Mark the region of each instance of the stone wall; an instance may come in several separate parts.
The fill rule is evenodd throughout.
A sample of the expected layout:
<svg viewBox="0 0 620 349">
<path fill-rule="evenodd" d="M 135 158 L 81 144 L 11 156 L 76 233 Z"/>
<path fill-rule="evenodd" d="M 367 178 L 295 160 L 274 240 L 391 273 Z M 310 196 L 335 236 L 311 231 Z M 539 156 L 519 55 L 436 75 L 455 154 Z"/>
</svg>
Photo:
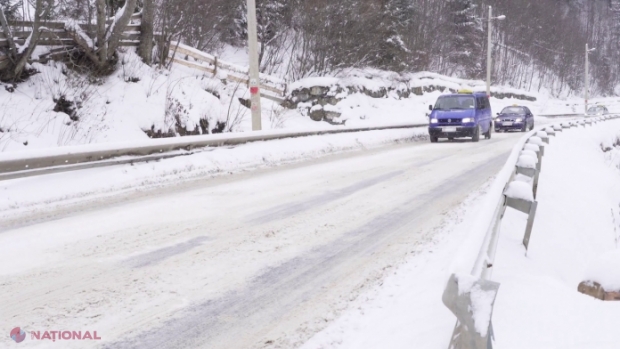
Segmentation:
<svg viewBox="0 0 620 349">
<path fill-rule="evenodd" d="M 366 95 L 372 98 L 387 98 L 391 95 L 399 99 L 408 98 L 413 95 L 420 96 L 437 91 L 444 92 L 457 93 L 456 89 L 438 85 L 429 85 L 407 88 L 402 83 L 400 87 L 382 87 L 375 89 L 369 89 L 363 86 L 343 86 L 339 84 L 335 84 L 330 86 L 322 86 L 304 87 L 292 90 L 286 98 L 282 106 L 292 109 L 304 108 L 310 118 L 316 121 L 323 121 L 332 122 L 342 114 L 335 107 L 338 103 L 349 95 L 359 93 Z M 536 101 L 535 97 L 525 95 L 506 92 L 500 93 L 492 93 L 492 96 L 499 99 L 511 98 L 528 101 Z"/>
</svg>

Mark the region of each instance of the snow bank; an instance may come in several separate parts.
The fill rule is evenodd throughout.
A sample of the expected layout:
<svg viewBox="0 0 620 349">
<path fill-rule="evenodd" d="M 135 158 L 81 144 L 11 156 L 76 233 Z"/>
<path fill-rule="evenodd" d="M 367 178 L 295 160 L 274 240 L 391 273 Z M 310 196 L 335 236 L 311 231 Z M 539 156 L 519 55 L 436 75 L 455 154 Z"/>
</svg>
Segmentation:
<svg viewBox="0 0 620 349">
<path fill-rule="evenodd" d="M 620 270 L 614 234 L 618 228 L 618 204 L 620 200 L 620 171 L 606 161 L 610 153 L 603 153 L 600 148 L 601 141 L 618 134 L 620 119 L 559 134 L 545 150 L 544 169 L 541 173 L 537 195 L 538 206 L 527 255 L 522 244 L 527 216 L 515 210 L 507 210 L 502 223 L 492 280 L 501 283 L 493 314 L 496 347 L 507 349 L 538 348 L 616 348 L 620 342 L 618 327 L 619 302 L 601 302 L 577 291 L 578 285 L 590 277 L 615 285 Z M 617 218 L 612 219 L 611 209 Z"/>
<path fill-rule="evenodd" d="M 170 71 L 145 66 L 132 48 L 120 48 L 118 70 L 110 76 L 92 81 L 69 70 L 61 63 L 32 64 L 39 72 L 28 81 L 17 85 L 15 93 L 0 93 L 0 152 L 8 152 L 73 145 L 127 141 L 139 141 L 151 138 L 208 134 L 218 132 L 246 132 L 252 130 L 250 113 L 246 103 L 250 93 L 244 84 L 222 82 L 223 75 L 215 77 L 174 63 Z M 434 104 L 439 95 L 458 88 L 483 89 L 485 82 L 458 79 L 427 72 L 404 75 L 371 69 L 353 69 L 338 77 L 314 77 L 291 83 L 287 90 L 304 87 L 356 86 L 383 98 L 374 98 L 362 93 L 350 93 L 346 89 L 332 96 L 339 101 L 323 107 L 332 114 L 339 113 L 338 123 L 344 123 L 344 127 L 376 126 L 400 123 L 426 123 L 429 104 Z M 271 100 L 262 99 L 262 130 L 283 129 L 300 129 L 309 130 L 338 127 L 325 122 L 313 122 L 308 115 L 311 105 L 292 110 L 286 109 Z M 560 113 L 567 101 L 558 101 L 545 94 L 528 94 L 536 97 L 536 102 L 508 98 L 509 94 L 524 94 L 524 92 L 506 87 L 497 87 L 495 92 L 503 94 L 504 99 L 492 98 L 490 103 L 495 111 L 516 103 L 526 105 L 537 115 L 545 111 Z M 69 29 L 76 29 L 75 23 L 69 23 Z M 400 92 L 409 91 L 406 97 Z"/>
<path fill-rule="evenodd" d="M 589 264 L 583 278 L 586 281 L 596 282 L 600 284 L 605 291 L 620 292 L 620 249 L 616 249 L 607 252 L 602 255 Z"/>
<path fill-rule="evenodd" d="M 516 199 L 519 199 L 531 202 L 535 201 L 534 200 L 532 186 L 528 183 L 521 181 L 512 181 L 508 186 L 504 194 L 508 197 Z"/>
<path fill-rule="evenodd" d="M 292 138 L 246 144 L 236 146 L 201 149 L 190 155 L 178 157 L 156 162 L 121 165 L 70 172 L 40 177 L 31 177 L 0 182 L 0 215 L 5 211 L 19 211 L 30 210 L 41 205 L 53 207 L 54 203 L 114 194 L 121 192 L 142 190 L 180 181 L 206 177 L 318 158 L 335 153 L 372 148 L 383 145 L 427 139 L 426 130 L 422 129 L 401 129 Z M 14 156 L 8 152 L 6 156 Z M 174 141 L 166 139 L 161 141 Z"/>
</svg>

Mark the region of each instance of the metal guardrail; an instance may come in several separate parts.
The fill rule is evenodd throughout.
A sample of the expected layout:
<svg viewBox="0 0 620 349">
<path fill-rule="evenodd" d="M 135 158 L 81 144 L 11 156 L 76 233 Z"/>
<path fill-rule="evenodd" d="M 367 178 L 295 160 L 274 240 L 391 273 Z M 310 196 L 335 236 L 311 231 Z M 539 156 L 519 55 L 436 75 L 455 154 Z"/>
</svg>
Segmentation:
<svg viewBox="0 0 620 349">
<path fill-rule="evenodd" d="M 501 221 L 508 207 L 528 214 L 523 243 L 526 251 L 528 249 L 537 207 L 536 195 L 538 186 L 538 178 L 542 168 L 542 158 L 544 154 L 544 146 L 549 143 L 549 138 L 566 129 L 582 126 L 584 127 L 600 122 L 618 118 L 620 116 L 602 116 L 567 122 L 557 125 L 543 127 L 544 131 L 534 131 L 523 138 L 515 148 L 519 152 L 517 156 L 511 158 L 504 168 L 514 168 L 499 198 L 491 220 L 488 225 L 484 239 L 471 273 L 467 275 L 452 274 L 443 293 L 442 299 L 444 304 L 457 316 L 457 320 L 448 349 L 492 349 L 492 340 L 494 336 L 491 316 L 495 300 L 500 284 L 489 280 L 491 276 L 499 237 Z M 471 293 L 484 292 L 484 306 L 491 308 L 491 314 L 488 318 L 488 323 L 477 324 L 472 309 L 480 307 L 481 298 Z M 513 186 L 522 189 L 526 186 L 532 195 L 522 195 L 523 191 L 511 190 Z M 476 307 L 472 304 L 477 301 Z"/>
<path fill-rule="evenodd" d="M 97 167 L 152 161 L 193 154 L 195 149 L 210 147 L 218 147 L 243 144 L 251 142 L 343 133 L 427 127 L 429 124 L 401 124 L 385 126 L 349 128 L 344 128 L 327 130 L 286 132 L 278 131 L 266 131 L 232 135 L 226 134 L 195 136 L 188 136 L 180 138 L 170 138 L 144 141 L 137 145 L 117 144 L 97 144 L 84 146 L 55 148 L 50 150 L 43 156 L 37 150 L 31 153 L 25 152 L 0 154 L 0 180 L 4 180 Z"/>
<path fill-rule="evenodd" d="M 584 117 L 584 114 L 582 113 L 578 113 L 576 114 L 540 114 L 536 116 L 551 118 L 568 117 Z"/>
</svg>

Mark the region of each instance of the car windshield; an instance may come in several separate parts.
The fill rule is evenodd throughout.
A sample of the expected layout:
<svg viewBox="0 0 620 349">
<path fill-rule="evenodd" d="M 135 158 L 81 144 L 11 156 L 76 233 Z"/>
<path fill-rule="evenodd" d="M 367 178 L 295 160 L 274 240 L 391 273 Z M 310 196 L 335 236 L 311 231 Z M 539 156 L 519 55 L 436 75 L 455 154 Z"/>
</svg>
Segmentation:
<svg viewBox="0 0 620 349">
<path fill-rule="evenodd" d="M 471 109 L 475 108 L 475 100 L 473 96 L 451 96 L 447 97 L 443 97 L 439 98 L 434 108 L 436 110 L 446 110 Z"/>
<path fill-rule="evenodd" d="M 520 114 L 524 115 L 525 113 L 525 109 L 521 107 L 507 107 L 502 110 L 501 114 Z"/>
<path fill-rule="evenodd" d="M 592 107 L 588 109 L 588 113 L 593 113 L 602 112 L 604 111 L 604 107 Z"/>
</svg>

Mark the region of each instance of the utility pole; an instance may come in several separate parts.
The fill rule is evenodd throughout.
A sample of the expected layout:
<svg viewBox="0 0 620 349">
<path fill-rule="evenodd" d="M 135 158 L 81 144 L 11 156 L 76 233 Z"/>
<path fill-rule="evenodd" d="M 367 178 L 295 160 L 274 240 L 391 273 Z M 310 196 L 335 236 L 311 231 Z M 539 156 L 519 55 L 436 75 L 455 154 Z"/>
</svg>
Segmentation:
<svg viewBox="0 0 620 349">
<path fill-rule="evenodd" d="M 585 49 L 585 115 L 587 115 L 588 106 L 589 94 L 589 56 L 588 58 L 589 53 L 594 51 L 597 49 L 595 48 L 589 49 L 588 45 L 586 42 Z"/>
<path fill-rule="evenodd" d="M 248 18 L 248 33 L 249 55 L 249 85 L 251 96 L 252 131 L 262 130 L 261 119 L 260 83 L 260 77 L 258 57 L 257 21 L 256 16 L 256 0 L 247 0 Z"/>
<path fill-rule="evenodd" d="M 486 92 L 489 99 L 491 95 L 490 86 L 491 88 L 492 58 L 492 6 L 489 6 L 488 23 L 487 31 L 488 31 L 487 55 L 487 71 Z"/>
<path fill-rule="evenodd" d="M 492 6 L 489 6 L 488 23 L 487 31 L 488 31 L 487 55 L 487 78 L 486 85 L 487 89 L 486 91 L 488 96 L 491 97 L 491 90 L 490 92 L 491 85 L 492 63 L 492 21 L 495 19 L 499 20 L 503 20 L 507 17 L 503 15 L 496 17 L 492 17 Z"/>
</svg>

